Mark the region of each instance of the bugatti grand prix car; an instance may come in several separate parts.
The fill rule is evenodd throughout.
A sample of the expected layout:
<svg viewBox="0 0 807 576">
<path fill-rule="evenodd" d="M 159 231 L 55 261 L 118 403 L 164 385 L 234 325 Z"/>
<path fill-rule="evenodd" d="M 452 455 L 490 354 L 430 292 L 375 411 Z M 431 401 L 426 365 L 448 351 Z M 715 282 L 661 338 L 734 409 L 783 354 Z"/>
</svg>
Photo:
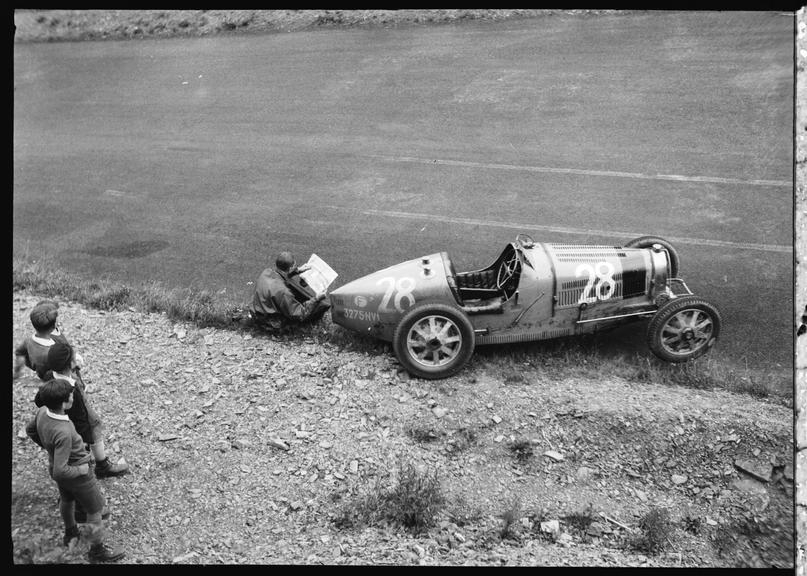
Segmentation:
<svg viewBox="0 0 807 576">
<path fill-rule="evenodd" d="M 693 294 L 678 274 L 679 256 L 669 241 L 646 235 L 619 246 L 537 243 L 529 235 L 519 234 L 488 267 L 457 273 L 447 253 L 438 252 L 389 267 L 353 281 L 330 293 L 332 320 L 343 327 L 391 342 L 396 356 L 408 373 L 427 379 L 445 378 L 459 371 L 470 358 L 476 345 L 533 341 L 590 333 L 630 321 L 649 319 L 647 339 L 650 350 L 665 361 L 680 363 L 700 356 L 711 349 L 719 335 L 722 320 L 716 306 Z"/>
</svg>

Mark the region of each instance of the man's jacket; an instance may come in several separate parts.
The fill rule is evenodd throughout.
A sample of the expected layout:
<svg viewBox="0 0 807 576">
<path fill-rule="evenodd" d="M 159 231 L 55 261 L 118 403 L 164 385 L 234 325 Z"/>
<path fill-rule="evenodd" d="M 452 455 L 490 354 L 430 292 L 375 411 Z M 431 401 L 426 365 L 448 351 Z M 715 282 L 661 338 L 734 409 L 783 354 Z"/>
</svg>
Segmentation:
<svg viewBox="0 0 807 576">
<path fill-rule="evenodd" d="M 281 315 L 288 319 L 298 321 L 304 321 L 318 308 L 316 299 L 310 299 L 302 303 L 298 301 L 293 292 L 286 283 L 284 279 L 278 272 L 271 268 L 267 268 L 261 274 L 256 282 L 253 300 L 249 308 L 255 316 L 272 316 Z"/>
</svg>

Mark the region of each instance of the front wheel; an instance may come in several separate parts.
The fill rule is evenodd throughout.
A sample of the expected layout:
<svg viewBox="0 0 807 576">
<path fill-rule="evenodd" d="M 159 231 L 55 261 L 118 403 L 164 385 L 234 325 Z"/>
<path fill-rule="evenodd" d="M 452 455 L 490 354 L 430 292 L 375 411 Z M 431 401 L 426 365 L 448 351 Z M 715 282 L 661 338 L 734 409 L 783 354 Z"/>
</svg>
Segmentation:
<svg viewBox="0 0 807 576">
<path fill-rule="evenodd" d="M 654 354 L 665 361 L 676 363 L 684 362 L 699 357 L 710 350 L 718 337 L 721 326 L 721 317 L 716 307 L 703 299 L 693 296 L 685 296 L 669 301 L 660 308 L 649 323 L 647 335 L 649 347 Z"/>
<path fill-rule="evenodd" d="M 425 379 L 437 379 L 449 377 L 460 370 L 471 357 L 475 344 L 473 326 L 463 311 L 453 306 L 436 303 L 428 303 L 408 310 L 395 329 L 393 336 L 393 349 L 397 358 L 409 373 Z"/>
</svg>

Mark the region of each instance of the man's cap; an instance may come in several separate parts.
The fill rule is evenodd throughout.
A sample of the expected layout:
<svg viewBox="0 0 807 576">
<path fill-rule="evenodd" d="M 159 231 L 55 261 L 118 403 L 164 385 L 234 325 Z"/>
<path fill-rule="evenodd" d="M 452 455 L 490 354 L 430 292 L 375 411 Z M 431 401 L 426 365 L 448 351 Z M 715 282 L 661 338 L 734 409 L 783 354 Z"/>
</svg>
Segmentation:
<svg viewBox="0 0 807 576">
<path fill-rule="evenodd" d="M 278 256 L 275 263 L 277 269 L 286 272 L 293 266 L 295 262 L 294 256 L 288 251 L 282 251 Z"/>
<path fill-rule="evenodd" d="M 49 349 L 47 357 L 48 364 L 51 369 L 58 372 L 62 372 L 70 366 L 73 354 L 73 350 L 70 345 L 60 342 L 56 342 Z"/>
</svg>

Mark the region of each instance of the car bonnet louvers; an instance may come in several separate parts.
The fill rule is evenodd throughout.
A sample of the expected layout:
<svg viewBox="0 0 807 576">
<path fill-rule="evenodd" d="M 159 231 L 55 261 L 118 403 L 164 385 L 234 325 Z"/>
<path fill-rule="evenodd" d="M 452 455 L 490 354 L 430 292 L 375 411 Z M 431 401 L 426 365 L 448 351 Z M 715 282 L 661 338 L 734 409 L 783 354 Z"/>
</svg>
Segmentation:
<svg viewBox="0 0 807 576">
<path fill-rule="evenodd" d="M 634 296 L 644 294 L 646 286 L 646 269 L 645 258 L 640 252 L 619 247 L 599 245 L 589 245 L 547 244 L 547 251 L 555 262 L 557 282 L 557 308 L 574 308 L 580 306 L 581 302 L 591 303 L 597 300 L 594 289 L 602 279 L 607 279 L 612 286 L 606 296 L 608 300 L 620 300 Z"/>
</svg>

